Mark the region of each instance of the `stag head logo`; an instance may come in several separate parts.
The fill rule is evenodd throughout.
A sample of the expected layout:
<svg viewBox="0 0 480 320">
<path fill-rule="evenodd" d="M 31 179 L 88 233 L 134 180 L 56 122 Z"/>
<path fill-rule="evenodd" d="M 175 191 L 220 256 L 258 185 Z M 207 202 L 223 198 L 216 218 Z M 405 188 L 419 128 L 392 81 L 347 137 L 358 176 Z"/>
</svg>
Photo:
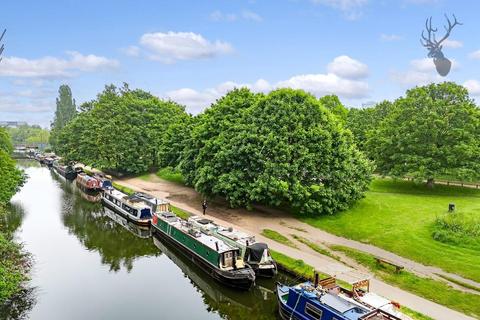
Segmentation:
<svg viewBox="0 0 480 320">
<path fill-rule="evenodd" d="M 447 15 L 445 15 L 449 26 L 444 26 L 446 33 L 440 40 L 436 40 L 436 35 L 437 29 L 432 27 L 432 17 L 428 18 L 425 23 L 426 30 L 423 30 L 421 35 L 422 39 L 420 41 L 424 47 L 425 47 L 429 50 L 428 57 L 433 59 L 437 71 L 441 76 L 445 76 L 450 72 L 452 62 L 445 57 L 442 51 L 443 46 L 442 43 L 449 37 L 452 30 L 456 25 L 461 25 L 463 24 L 458 22 L 454 14 L 453 16 L 454 20 L 453 25 Z M 427 31 L 427 36 L 425 36 L 425 31 Z"/>
</svg>

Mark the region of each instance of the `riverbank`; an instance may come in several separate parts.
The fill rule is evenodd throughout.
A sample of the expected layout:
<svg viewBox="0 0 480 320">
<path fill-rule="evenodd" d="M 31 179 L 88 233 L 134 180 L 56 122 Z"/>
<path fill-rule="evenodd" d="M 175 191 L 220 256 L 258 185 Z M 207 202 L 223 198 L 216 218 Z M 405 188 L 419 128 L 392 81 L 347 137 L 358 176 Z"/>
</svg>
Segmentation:
<svg viewBox="0 0 480 320">
<path fill-rule="evenodd" d="M 9 212 L 5 206 L 0 205 L 0 310 L 4 310 L 10 308 L 15 298 L 23 292 L 25 283 L 29 280 L 29 271 L 31 266 L 30 257 L 27 253 L 25 253 L 21 244 L 15 242 L 13 238 L 13 232 L 7 225 L 7 221 Z"/>
<path fill-rule="evenodd" d="M 298 248 L 294 248 L 269 239 L 262 235 L 262 231 L 267 228 L 272 229 L 284 235 L 288 235 L 297 231 L 315 242 L 320 242 L 326 238 L 332 243 L 342 244 L 350 240 L 328 235 L 324 238 L 317 238 L 324 235 L 322 231 L 280 212 L 271 210 L 258 210 L 248 211 L 244 209 L 230 209 L 226 204 L 219 202 L 210 202 L 207 214 L 209 218 L 221 224 L 230 225 L 254 235 L 259 241 L 267 242 L 272 249 L 296 260 L 303 260 L 306 265 L 314 266 L 320 272 L 334 276 L 341 280 L 347 281 L 355 277 L 366 275 L 330 257 L 320 254 L 301 242 L 292 239 Z M 117 180 L 117 183 L 135 190 L 149 193 L 157 197 L 167 199 L 175 206 L 197 215 L 201 215 L 201 205 L 202 197 L 194 190 L 177 183 L 173 183 L 160 179 L 152 174 L 150 179 L 132 178 Z M 473 319 L 463 314 L 393 286 L 373 277 L 371 281 L 372 291 L 425 314 L 436 319 Z"/>
</svg>

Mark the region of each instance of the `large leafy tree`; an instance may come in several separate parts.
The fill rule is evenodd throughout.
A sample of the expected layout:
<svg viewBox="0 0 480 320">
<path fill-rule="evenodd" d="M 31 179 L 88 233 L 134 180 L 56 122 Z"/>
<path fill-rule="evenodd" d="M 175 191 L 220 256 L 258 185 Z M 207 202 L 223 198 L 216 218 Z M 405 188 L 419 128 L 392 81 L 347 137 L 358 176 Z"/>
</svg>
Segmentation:
<svg viewBox="0 0 480 320">
<path fill-rule="evenodd" d="M 61 85 L 59 88 L 59 95 L 56 101 L 56 109 L 53 121 L 51 125 L 51 129 L 50 142 L 55 151 L 58 147 L 57 139 L 58 135 L 61 131 L 75 116 L 77 112 L 75 104 L 75 100 L 73 99 L 71 90 L 68 85 Z"/>
<path fill-rule="evenodd" d="M 166 136 L 173 131 L 170 127 L 179 123 L 188 123 L 189 116 L 184 112 L 184 107 L 170 101 L 163 101 L 147 92 L 140 90 L 130 90 L 126 84 L 118 90 L 114 85 L 106 86 L 104 91 L 99 95 L 95 101 L 90 102 L 91 106 L 72 120 L 61 132 L 59 136 L 59 153 L 69 160 L 75 160 L 106 169 L 127 173 L 138 173 L 147 171 L 148 169 L 161 163 L 171 165 L 177 160 L 179 151 L 172 146 L 169 148 L 161 147 L 167 143 Z"/>
<path fill-rule="evenodd" d="M 346 119 L 346 127 L 351 130 L 354 135 L 355 141 L 359 149 L 363 151 L 371 158 L 373 158 L 371 154 L 372 150 L 368 150 L 367 145 L 367 139 L 371 131 L 377 129 L 380 123 L 388 116 L 395 106 L 393 103 L 385 100 L 371 107 L 365 108 L 352 108 L 348 111 L 348 115 Z"/>
<path fill-rule="evenodd" d="M 211 127 L 213 132 L 204 142 L 204 146 L 195 161 L 197 175 L 194 186 L 200 191 L 208 195 L 219 195 L 227 198 L 232 206 L 250 206 L 254 203 L 259 203 L 276 206 L 285 205 L 307 214 L 332 213 L 347 208 L 350 203 L 362 197 L 370 181 L 371 166 L 362 153 L 356 149 L 350 132 L 344 129 L 338 118 L 334 115 L 316 98 L 299 90 L 284 89 L 273 91 L 267 96 L 256 96 L 244 88 L 229 94 L 214 105 L 210 115 L 226 109 L 228 115 L 225 119 L 218 115 L 223 121 Z M 243 108 L 238 109 L 233 106 L 242 107 L 239 102 L 247 102 Z M 202 129 L 208 132 L 208 126 Z"/>
<path fill-rule="evenodd" d="M 407 91 L 406 96 L 395 101 L 395 108 L 380 124 L 376 130 L 371 131 L 368 140 L 369 148 L 380 173 L 395 176 L 411 176 L 419 180 L 427 180 L 428 186 L 433 186 L 436 178 L 443 176 L 464 179 L 478 177 L 480 170 L 480 111 L 468 94 L 467 90 L 462 86 L 449 82 L 438 84 L 432 84 Z"/>
<path fill-rule="evenodd" d="M 188 141 L 184 149 L 180 166 L 186 182 L 189 185 L 196 186 L 205 193 L 212 193 L 212 177 L 204 163 L 211 160 L 221 147 L 215 140 L 220 134 L 233 130 L 240 120 L 243 112 L 247 109 L 253 106 L 261 95 L 253 93 L 248 88 L 242 88 L 238 89 L 234 89 L 218 100 L 202 114 L 194 118 L 194 125 Z"/>
<path fill-rule="evenodd" d="M 347 119 L 348 115 L 348 109 L 344 106 L 336 95 L 327 95 L 320 98 L 319 99 L 320 102 L 330 111 L 343 123 L 345 123 Z"/>
</svg>

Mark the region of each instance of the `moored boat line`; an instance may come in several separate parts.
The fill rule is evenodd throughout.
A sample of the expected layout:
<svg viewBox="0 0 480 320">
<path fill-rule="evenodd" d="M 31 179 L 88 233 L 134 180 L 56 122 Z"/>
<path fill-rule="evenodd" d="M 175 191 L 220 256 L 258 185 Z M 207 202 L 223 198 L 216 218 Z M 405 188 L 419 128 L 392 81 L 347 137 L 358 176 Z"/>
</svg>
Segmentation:
<svg viewBox="0 0 480 320">
<path fill-rule="evenodd" d="M 206 272 L 218 281 L 226 285 L 237 289 L 248 290 L 255 284 L 255 273 L 251 267 L 245 264 L 241 255 L 240 249 L 229 244 L 211 235 L 207 234 L 200 229 L 196 227 L 190 222 L 179 218 L 171 212 L 163 212 L 154 214 L 152 222 L 153 229 L 152 231 L 180 249 L 182 253 L 189 257 L 194 261 Z"/>
<path fill-rule="evenodd" d="M 276 275 L 277 271 L 277 266 L 269 252 L 268 244 L 256 242 L 255 237 L 235 229 L 222 226 L 215 223 L 211 220 L 196 216 L 191 216 L 188 221 L 205 232 L 209 232 L 214 236 L 231 245 L 239 248 L 242 257 L 247 265 L 249 265 L 255 272 L 256 276 L 268 277 L 272 277 Z"/>
</svg>

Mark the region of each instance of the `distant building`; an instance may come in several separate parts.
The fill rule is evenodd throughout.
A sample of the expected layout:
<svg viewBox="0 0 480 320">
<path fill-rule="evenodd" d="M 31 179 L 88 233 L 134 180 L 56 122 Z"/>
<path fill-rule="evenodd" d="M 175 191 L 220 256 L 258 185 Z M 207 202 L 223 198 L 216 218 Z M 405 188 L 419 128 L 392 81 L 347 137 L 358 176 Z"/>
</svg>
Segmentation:
<svg viewBox="0 0 480 320">
<path fill-rule="evenodd" d="M 0 127 L 10 127 L 15 128 L 21 126 L 27 125 L 27 122 L 21 121 L 0 121 Z"/>
</svg>

